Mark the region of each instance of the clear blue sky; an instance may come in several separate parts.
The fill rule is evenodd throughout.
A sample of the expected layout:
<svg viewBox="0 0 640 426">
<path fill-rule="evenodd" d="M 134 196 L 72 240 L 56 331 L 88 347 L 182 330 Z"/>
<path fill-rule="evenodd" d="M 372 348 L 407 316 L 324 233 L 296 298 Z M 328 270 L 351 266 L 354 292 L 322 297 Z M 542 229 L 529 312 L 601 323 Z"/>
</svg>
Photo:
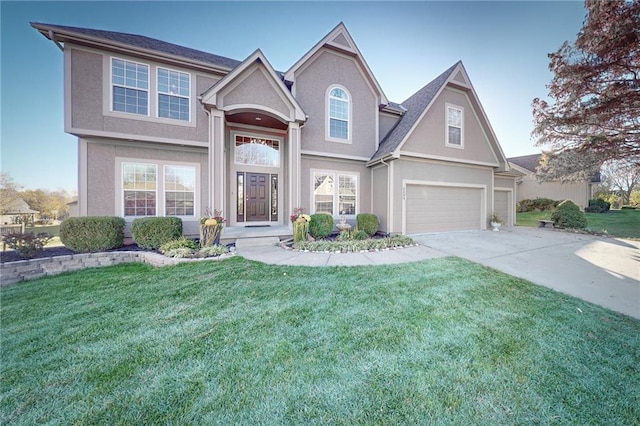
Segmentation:
<svg viewBox="0 0 640 426">
<path fill-rule="evenodd" d="M 342 20 L 345 24 L 389 99 L 400 103 L 457 61 L 462 60 L 506 155 L 510 157 L 538 152 L 530 136 L 532 125 L 531 103 L 533 98 L 547 96 L 546 84 L 551 80 L 547 54 L 557 50 L 565 40 L 573 42 L 585 18 L 583 2 L 233 2 L 13 2 L 1 1 L 1 168 L 26 188 L 77 190 L 77 165 L 76 138 L 63 132 L 63 53 L 29 25 L 30 21 L 101 29 L 139 34 L 241 60 L 260 47 L 276 70 L 286 70 Z"/>
</svg>

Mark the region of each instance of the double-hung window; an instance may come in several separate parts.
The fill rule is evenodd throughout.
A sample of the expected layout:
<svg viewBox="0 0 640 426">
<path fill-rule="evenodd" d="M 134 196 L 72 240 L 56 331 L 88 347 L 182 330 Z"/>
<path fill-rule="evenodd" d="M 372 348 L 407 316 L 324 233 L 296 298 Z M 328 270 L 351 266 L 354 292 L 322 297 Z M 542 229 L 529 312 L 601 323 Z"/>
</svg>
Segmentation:
<svg viewBox="0 0 640 426">
<path fill-rule="evenodd" d="M 157 72 L 158 112 L 158 117 L 167 118 L 186 121 L 190 121 L 190 75 L 185 73 L 158 67 Z"/>
<path fill-rule="evenodd" d="M 334 216 L 345 215 L 355 215 L 357 212 L 357 194 L 358 190 L 357 175 L 353 174 L 337 172 L 328 172 L 318 171 L 313 173 L 313 191 L 314 213 L 320 213 L 321 212 L 330 214 Z"/>
<path fill-rule="evenodd" d="M 346 90 L 340 87 L 332 87 L 328 93 L 328 135 L 330 140 L 347 141 L 350 139 L 350 97 Z"/>
<path fill-rule="evenodd" d="M 149 103 L 148 88 L 149 90 L 149 67 L 146 65 L 120 59 L 112 58 L 111 65 L 112 107 L 113 111 L 144 115 L 148 115 Z"/>
<path fill-rule="evenodd" d="M 190 165 L 159 164 L 151 163 L 122 161 L 122 186 L 123 216 L 128 217 L 153 216 L 169 216 L 194 217 L 196 213 L 197 167 Z"/>
<path fill-rule="evenodd" d="M 463 137 L 463 109 L 456 106 L 448 105 L 446 106 L 447 116 L 447 122 L 446 145 L 452 147 L 461 148 L 464 146 Z"/>
</svg>

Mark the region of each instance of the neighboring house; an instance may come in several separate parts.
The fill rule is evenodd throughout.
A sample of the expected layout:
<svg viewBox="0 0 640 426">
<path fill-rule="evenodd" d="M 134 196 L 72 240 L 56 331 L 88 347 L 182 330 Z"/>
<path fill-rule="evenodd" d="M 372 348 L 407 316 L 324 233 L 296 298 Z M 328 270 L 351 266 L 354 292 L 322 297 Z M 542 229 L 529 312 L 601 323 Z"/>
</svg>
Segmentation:
<svg viewBox="0 0 640 426">
<path fill-rule="evenodd" d="M 230 227 L 260 226 L 289 227 L 289 215 L 300 206 L 310 213 L 323 212 L 353 220 L 358 213 L 377 213 L 382 231 L 393 233 L 414 233 L 452 230 L 485 229 L 491 212 L 498 209 L 510 226 L 515 220 L 515 176 L 511 170 L 461 61 L 455 64 L 400 105 L 388 100 L 345 26 L 341 22 L 284 73 L 274 70 L 260 49 L 239 61 L 137 35 L 32 22 L 32 26 L 64 51 L 65 75 L 65 131 L 79 138 L 79 215 L 118 215 L 130 222 L 138 216 L 181 216 L 187 234 L 197 234 L 199 217 L 209 208 L 223 211 Z"/>
<path fill-rule="evenodd" d="M 599 173 L 590 180 L 577 182 L 567 182 L 563 183 L 558 181 L 539 182 L 535 177 L 536 169 L 539 166 L 542 154 L 535 154 L 531 155 L 508 158 L 511 167 L 523 174 L 522 178 L 517 180 L 517 203 L 524 199 L 547 198 L 555 200 L 561 200 L 570 199 L 579 206 L 583 208 L 587 206 L 589 199 L 593 198 L 594 189 L 594 185 L 600 182 L 600 178 Z"/>
<path fill-rule="evenodd" d="M 38 211 L 32 210 L 28 204 L 21 198 L 17 198 L 4 204 L 0 213 L 0 224 L 4 225 L 21 223 L 26 218 L 28 223 L 33 223 L 35 220 L 35 215 L 39 213 Z"/>
<path fill-rule="evenodd" d="M 69 213 L 69 217 L 79 217 L 78 201 L 76 200 L 75 200 L 68 203 L 67 204 L 68 209 Z"/>
</svg>

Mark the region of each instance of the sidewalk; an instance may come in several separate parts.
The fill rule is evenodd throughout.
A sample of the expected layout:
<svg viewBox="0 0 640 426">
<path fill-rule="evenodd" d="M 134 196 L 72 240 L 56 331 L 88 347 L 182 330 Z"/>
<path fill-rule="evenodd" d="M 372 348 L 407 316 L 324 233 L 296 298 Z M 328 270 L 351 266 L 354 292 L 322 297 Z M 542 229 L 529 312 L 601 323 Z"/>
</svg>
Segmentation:
<svg viewBox="0 0 640 426">
<path fill-rule="evenodd" d="M 395 264 L 413 262 L 432 258 L 448 256 L 446 254 L 426 246 L 421 245 L 412 247 L 386 250 L 376 252 L 354 253 L 319 253 L 301 252 L 284 249 L 278 246 L 262 246 L 237 248 L 236 253 L 244 258 L 264 263 L 280 265 L 307 266 L 323 267 L 328 266 L 353 266 Z"/>
</svg>

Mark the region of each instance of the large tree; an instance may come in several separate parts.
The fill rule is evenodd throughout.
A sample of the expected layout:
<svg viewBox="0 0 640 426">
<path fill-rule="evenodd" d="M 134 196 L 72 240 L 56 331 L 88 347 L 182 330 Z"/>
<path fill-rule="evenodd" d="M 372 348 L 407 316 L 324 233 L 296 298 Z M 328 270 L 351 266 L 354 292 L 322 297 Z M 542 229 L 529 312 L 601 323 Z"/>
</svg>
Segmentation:
<svg viewBox="0 0 640 426">
<path fill-rule="evenodd" d="M 640 185 L 640 167 L 637 167 L 638 158 L 633 161 L 619 161 L 606 163 L 602 169 L 602 182 L 609 190 L 619 196 L 622 204 L 630 204 L 631 195 Z"/>
<path fill-rule="evenodd" d="M 15 203 L 20 197 L 19 193 L 21 186 L 16 183 L 11 176 L 7 173 L 0 173 L 0 214 L 3 214 L 15 207 Z"/>
<path fill-rule="evenodd" d="M 551 156 L 568 151 L 574 151 L 579 156 L 587 153 L 591 154 L 597 166 L 607 161 L 635 159 L 636 163 L 640 157 L 640 0 L 585 0 L 586 18 L 574 44 L 565 42 L 557 52 L 549 54 L 550 62 L 549 68 L 555 75 L 547 87 L 553 103 L 537 98 L 533 100 L 533 113 L 535 125 L 533 134 L 537 139 L 537 145 L 549 148 Z"/>
</svg>

